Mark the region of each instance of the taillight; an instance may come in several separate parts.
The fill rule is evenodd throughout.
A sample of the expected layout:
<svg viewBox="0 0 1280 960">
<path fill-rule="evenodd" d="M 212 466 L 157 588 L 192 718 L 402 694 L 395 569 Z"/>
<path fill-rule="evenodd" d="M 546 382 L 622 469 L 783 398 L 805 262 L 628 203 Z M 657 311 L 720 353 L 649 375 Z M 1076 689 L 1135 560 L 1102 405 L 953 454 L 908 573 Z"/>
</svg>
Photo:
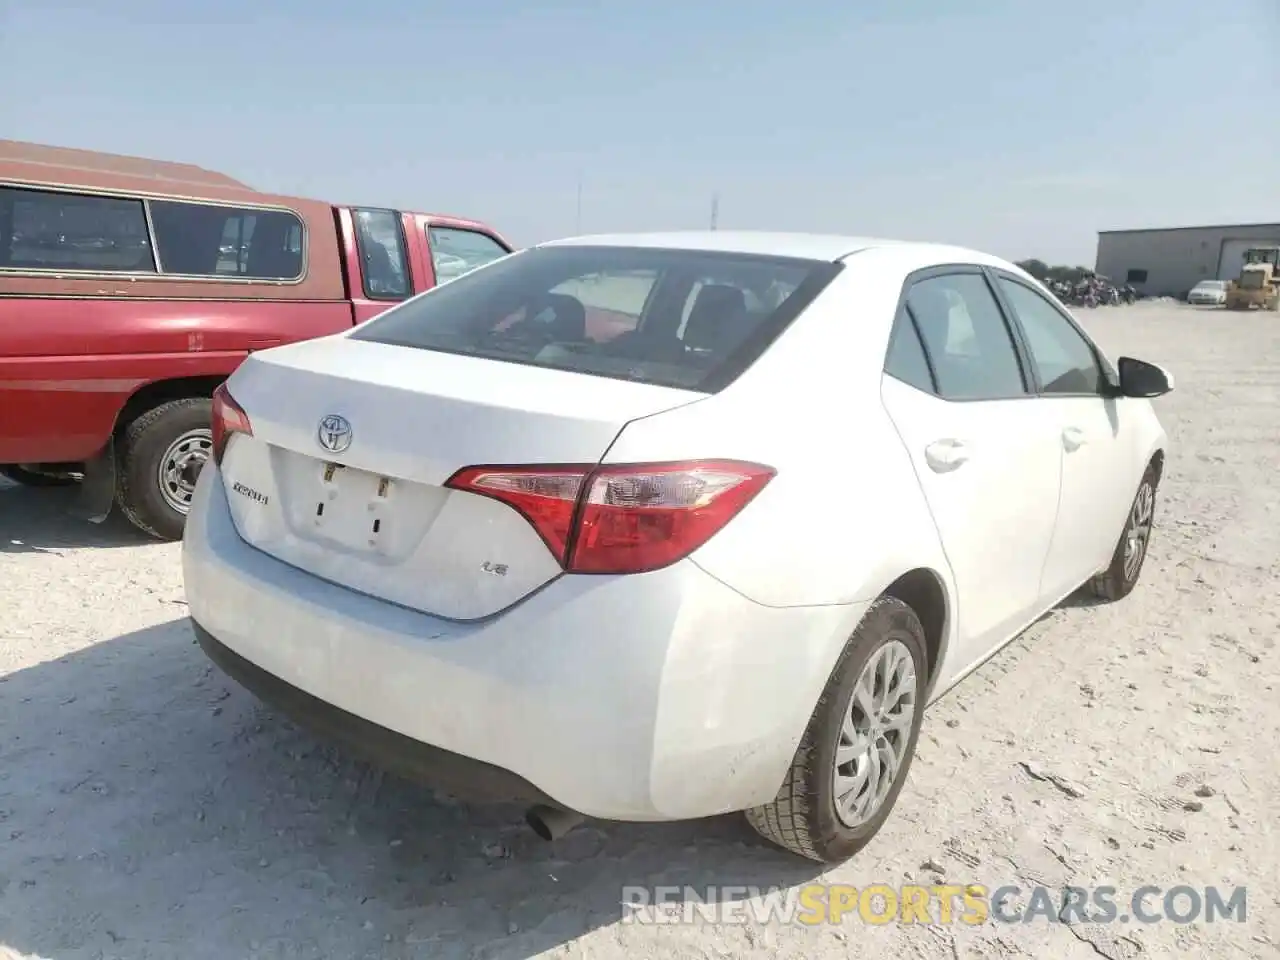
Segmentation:
<svg viewBox="0 0 1280 960">
<path fill-rule="evenodd" d="M 604 467 L 592 472 L 583 497 L 568 569 L 583 573 L 622 573 L 656 569 L 669 565 L 693 552 L 727 524 L 771 479 L 775 471 L 764 466 L 728 461 L 699 461 L 683 463 Z"/>
<path fill-rule="evenodd" d="M 588 468 L 570 467 L 470 467 L 457 472 L 447 482 L 445 486 L 493 498 L 517 510 L 531 523 L 563 567 L 571 532 L 576 503 Z"/>
<path fill-rule="evenodd" d="M 212 398 L 212 457 L 215 463 L 220 464 L 227 444 L 231 436 L 236 433 L 252 435 L 252 426 L 247 415 L 230 394 L 224 382 L 215 389 Z"/>
<path fill-rule="evenodd" d="M 693 552 L 727 524 L 774 477 L 774 469 L 756 464 L 721 459 L 656 464 L 593 466 L 502 466 L 465 468 L 453 476 L 445 486 L 491 497 L 519 511 L 537 530 L 562 566 L 571 573 L 638 573 L 668 566 Z"/>
</svg>

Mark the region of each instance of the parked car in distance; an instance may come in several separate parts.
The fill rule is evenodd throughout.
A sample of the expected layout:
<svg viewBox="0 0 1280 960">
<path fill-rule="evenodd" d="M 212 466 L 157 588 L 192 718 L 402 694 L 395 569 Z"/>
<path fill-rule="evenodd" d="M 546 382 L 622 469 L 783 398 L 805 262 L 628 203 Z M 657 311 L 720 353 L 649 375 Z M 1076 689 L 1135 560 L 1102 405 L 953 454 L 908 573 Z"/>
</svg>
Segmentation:
<svg viewBox="0 0 1280 960">
<path fill-rule="evenodd" d="M 584 816 L 618 820 L 675 820 L 743 810 L 758 832 L 798 855 L 833 863 L 858 851 L 887 819 L 909 770 L 925 706 L 1082 584 L 1109 601 L 1132 591 L 1145 559 L 1167 440 L 1149 401 L 1173 386 L 1161 367 L 1124 356 L 1115 365 L 1041 285 L 1010 263 L 968 249 L 843 237 L 712 232 L 582 238 L 539 245 L 495 262 L 402 304 L 355 330 L 250 355 L 216 395 L 213 457 L 199 479 L 183 546 L 184 585 L 196 636 L 211 659 L 251 690 L 384 766 L 474 795 L 530 802 L 529 823 L 550 839 Z"/>
<path fill-rule="evenodd" d="M 1226 300 L 1227 285 L 1225 281 L 1217 280 L 1204 280 L 1196 284 L 1188 294 L 1187 303 L 1194 305 L 1224 305 Z"/>
<path fill-rule="evenodd" d="M 115 502 L 135 525 L 158 538 L 180 538 L 198 470 L 208 457 L 213 391 L 248 354 L 268 347 L 346 330 L 436 283 L 509 253 L 510 245 L 486 224 L 462 218 L 267 195 L 197 167 L 0 140 L 0 475 L 29 486 L 83 482 L 78 511 L 101 521 Z"/>
</svg>

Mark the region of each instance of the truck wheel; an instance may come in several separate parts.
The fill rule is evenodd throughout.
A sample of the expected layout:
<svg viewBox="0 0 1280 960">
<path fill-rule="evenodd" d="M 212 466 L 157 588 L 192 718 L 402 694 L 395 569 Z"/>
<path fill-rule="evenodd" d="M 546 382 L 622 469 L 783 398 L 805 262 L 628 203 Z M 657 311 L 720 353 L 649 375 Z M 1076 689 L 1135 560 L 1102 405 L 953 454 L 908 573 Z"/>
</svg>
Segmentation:
<svg viewBox="0 0 1280 960">
<path fill-rule="evenodd" d="M 45 473 L 28 469 L 19 465 L 0 465 L 0 475 L 18 484 L 29 487 L 57 487 L 73 485 L 78 482 L 75 478 L 64 474 Z"/>
<path fill-rule="evenodd" d="M 116 496 L 117 502 L 131 523 L 147 534 L 162 540 L 180 540 L 200 469 L 208 459 L 212 445 L 212 404 L 209 398 L 184 398 L 164 403 L 142 414 L 127 426 L 122 437 Z"/>
<path fill-rule="evenodd" d="M 777 797 L 770 803 L 744 812 L 749 823 L 761 836 L 800 856 L 832 865 L 850 858 L 874 837 L 887 819 L 904 784 L 913 757 L 924 711 L 928 664 L 924 630 L 914 609 L 895 598 L 881 598 L 871 605 L 845 647 L 814 712 Z"/>
</svg>

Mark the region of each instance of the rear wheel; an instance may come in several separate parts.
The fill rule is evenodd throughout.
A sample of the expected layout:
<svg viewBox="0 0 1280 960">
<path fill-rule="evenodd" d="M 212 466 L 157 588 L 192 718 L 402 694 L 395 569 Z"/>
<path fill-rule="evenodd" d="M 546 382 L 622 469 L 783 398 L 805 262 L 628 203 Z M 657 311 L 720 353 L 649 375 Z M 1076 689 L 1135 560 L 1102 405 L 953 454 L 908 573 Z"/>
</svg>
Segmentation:
<svg viewBox="0 0 1280 960">
<path fill-rule="evenodd" d="M 1154 518 L 1155 497 L 1158 479 L 1155 467 L 1149 466 L 1141 482 L 1126 520 L 1126 524 L 1107 570 L 1092 579 L 1089 589 L 1099 598 L 1113 602 L 1125 598 L 1136 586 L 1147 555 Z"/>
<path fill-rule="evenodd" d="M 919 734 L 927 681 L 927 657 L 924 631 L 914 610 L 897 599 L 881 598 L 870 607 L 844 649 L 813 714 L 779 794 L 772 803 L 746 811 L 747 822 L 766 839 L 798 855 L 824 863 L 838 863 L 854 855 L 874 837 L 888 817 L 905 782 Z"/>
<path fill-rule="evenodd" d="M 57 487 L 73 485 L 77 482 L 76 478 L 64 473 L 45 472 L 18 465 L 0 465 L 0 475 L 20 485 L 31 487 Z"/>
<path fill-rule="evenodd" d="M 212 445 L 211 400 L 207 398 L 185 398 L 164 403 L 144 413 L 127 426 L 122 439 L 116 496 L 117 502 L 132 524 L 155 538 L 165 540 L 181 539 L 197 478 L 210 453 Z"/>
</svg>

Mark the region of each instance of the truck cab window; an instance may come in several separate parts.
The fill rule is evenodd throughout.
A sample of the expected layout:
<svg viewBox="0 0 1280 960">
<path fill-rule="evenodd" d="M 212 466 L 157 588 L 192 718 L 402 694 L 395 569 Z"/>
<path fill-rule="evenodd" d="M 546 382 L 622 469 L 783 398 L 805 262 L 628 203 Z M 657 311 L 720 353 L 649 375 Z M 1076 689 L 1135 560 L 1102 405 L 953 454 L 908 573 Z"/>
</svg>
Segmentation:
<svg viewBox="0 0 1280 960">
<path fill-rule="evenodd" d="M 493 238 L 478 231 L 432 225 L 427 227 L 427 238 L 437 282 L 442 283 L 508 254 L 507 250 Z"/>
<path fill-rule="evenodd" d="M 374 300 L 400 300 L 409 296 L 411 292 L 400 214 L 396 211 L 376 209 L 355 210 L 355 226 L 365 297 Z"/>
</svg>

